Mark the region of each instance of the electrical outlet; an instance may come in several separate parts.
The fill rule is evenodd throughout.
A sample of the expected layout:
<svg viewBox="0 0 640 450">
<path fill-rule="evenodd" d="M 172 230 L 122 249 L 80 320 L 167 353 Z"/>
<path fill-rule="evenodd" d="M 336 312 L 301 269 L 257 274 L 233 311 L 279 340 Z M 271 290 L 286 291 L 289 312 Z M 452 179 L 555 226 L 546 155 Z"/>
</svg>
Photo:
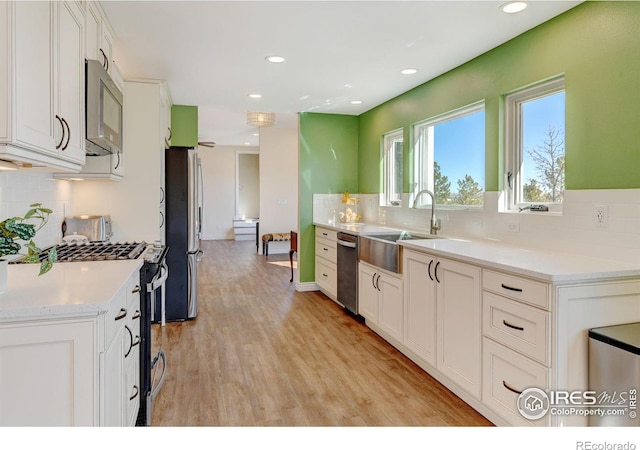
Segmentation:
<svg viewBox="0 0 640 450">
<path fill-rule="evenodd" d="M 594 210 L 595 208 L 595 221 L 596 227 L 603 228 L 608 226 L 608 205 L 595 205 Z"/>
</svg>

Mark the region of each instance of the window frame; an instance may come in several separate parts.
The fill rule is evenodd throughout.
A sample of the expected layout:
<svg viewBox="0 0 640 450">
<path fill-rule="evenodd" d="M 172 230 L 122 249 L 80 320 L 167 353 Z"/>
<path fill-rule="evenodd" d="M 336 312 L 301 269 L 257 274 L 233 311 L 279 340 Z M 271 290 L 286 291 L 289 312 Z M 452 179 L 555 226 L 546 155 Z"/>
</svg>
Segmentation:
<svg viewBox="0 0 640 450">
<path fill-rule="evenodd" d="M 396 167 L 395 158 L 395 142 L 401 141 L 403 150 L 403 165 L 404 163 L 404 128 L 399 128 L 383 134 L 381 140 L 381 149 L 383 164 L 382 182 L 383 182 L 380 200 L 382 206 L 400 206 L 403 192 L 402 180 L 400 185 L 393 189 L 395 185 L 395 171 Z M 391 203 L 399 200 L 390 197 L 395 196 L 396 194 L 400 200 L 400 203 L 395 205 Z"/>
<path fill-rule="evenodd" d="M 429 129 L 436 125 L 479 112 L 485 112 L 485 126 L 486 124 L 486 116 L 485 99 L 463 106 L 439 115 L 417 122 L 412 125 L 414 155 L 413 159 L 414 163 L 414 174 L 413 193 L 414 197 L 422 188 L 425 177 L 422 168 L 424 163 L 428 164 L 428 172 L 432 175 L 428 179 L 426 183 L 428 189 L 435 193 L 433 172 L 434 173 L 435 152 L 430 152 L 425 148 L 425 142 L 421 138 L 423 129 Z M 435 204 L 439 209 L 463 210 L 482 210 L 484 207 L 484 201 L 482 205 L 471 205 Z M 417 207 L 429 205 L 431 201 L 429 197 L 422 196 L 419 200 Z M 428 134 L 427 142 L 431 142 L 426 147 L 433 146 L 434 135 L 432 129 Z M 486 158 L 486 144 L 483 143 L 484 152 L 483 159 Z M 485 186 L 482 186 L 483 192 L 486 192 Z M 486 167 L 484 167 L 485 173 L 486 176 Z"/>
<path fill-rule="evenodd" d="M 562 202 L 523 202 L 523 178 L 520 172 L 524 158 L 524 149 L 522 145 L 523 130 L 522 121 L 522 105 L 527 102 L 539 99 L 562 92 L 565 92 L 565 120 L 563 132 L 566 128 L 566 93 L 565 76 L 563 74 L 508 93 L 504 97 L 504 154 L 505 168 L 503 189 L 505 201 L 504 210 L 520 212 L 523 207 L 538 204 L 546 205 L 552 213 L 562 212 Z"/>
</svg>

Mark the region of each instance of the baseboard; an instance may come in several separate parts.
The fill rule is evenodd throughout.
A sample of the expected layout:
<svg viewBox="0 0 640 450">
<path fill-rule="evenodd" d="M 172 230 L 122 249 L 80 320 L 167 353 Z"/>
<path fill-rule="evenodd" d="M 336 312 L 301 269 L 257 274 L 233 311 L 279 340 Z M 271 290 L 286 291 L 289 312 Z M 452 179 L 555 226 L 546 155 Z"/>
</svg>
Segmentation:
<svg viewBox="0 0 640 450">
<path fill-rule="evenodd" d="M 233 235 L 222 234 L 220 235 L 202 235 L 201 240 L 233 240 Z"/>
<path fill-rule="evenodd" d="M 296 281 L 295 284 L 295 290 L 301 292 L 316 291 L 320 290 L 319 289 L 318 285 L 314 282 L 305 282 L 301 283 Z"/>
</svg>

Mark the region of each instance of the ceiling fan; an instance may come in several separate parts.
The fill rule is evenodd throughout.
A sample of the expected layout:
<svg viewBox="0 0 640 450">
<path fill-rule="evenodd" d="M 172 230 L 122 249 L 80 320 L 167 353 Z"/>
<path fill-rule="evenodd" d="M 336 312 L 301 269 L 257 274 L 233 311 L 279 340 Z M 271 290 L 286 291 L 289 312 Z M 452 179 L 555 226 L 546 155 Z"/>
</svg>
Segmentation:
<svg viewBox="0 0 640 450">
<path fill-rule="evenodd" d="M 214 148 L 216 144 L 216 143 L 212 141 L 204 141 L 200 142 L 199 140 L 198 145 L 201 146 L 205 147 Z"/>
</svg>

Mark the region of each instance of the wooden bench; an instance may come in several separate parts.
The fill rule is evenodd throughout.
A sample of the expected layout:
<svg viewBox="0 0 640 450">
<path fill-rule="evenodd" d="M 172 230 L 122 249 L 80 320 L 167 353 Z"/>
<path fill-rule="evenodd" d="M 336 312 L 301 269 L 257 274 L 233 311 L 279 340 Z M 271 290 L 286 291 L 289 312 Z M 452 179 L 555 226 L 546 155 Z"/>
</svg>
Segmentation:
<svg viewBox="0 0 640 450">
<path fill-rule="evenodd" d="M 268 256 L 268 252 L 269 242 L 278 241 L 282 241 L 282 242 L 291 240 L 291 233 L 269 233 L 267 234 L 263 234 L 262 237 L 263 255 Z"/>
</svg>

